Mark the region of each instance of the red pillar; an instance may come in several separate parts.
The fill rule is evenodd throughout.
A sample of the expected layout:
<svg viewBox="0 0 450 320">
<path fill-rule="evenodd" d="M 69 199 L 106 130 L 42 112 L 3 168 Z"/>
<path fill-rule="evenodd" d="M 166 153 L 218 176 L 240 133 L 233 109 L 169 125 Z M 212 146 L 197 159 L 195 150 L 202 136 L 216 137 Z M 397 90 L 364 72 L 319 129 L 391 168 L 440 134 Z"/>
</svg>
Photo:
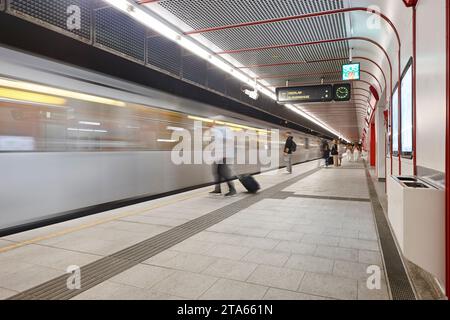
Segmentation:
<svg viewBox="0 0 450 320">
<path fill-rule="evenodd" d="M 446 296 L 449 297 L 450 295 L 450 0 L 446 0 L 446 29 L 447 27 L 446 36 L 447 60 L 446 72 L 447 74 L 446 87 L 447 91 L 446 112 L 447 110 L 446 119 L 446 176 L 445 180 L 446 186 Z"/>
<path fill-rule="evenodd" d="M 370 164 L 371 166 L 375 166 L 376 162 L 376 140 L 375 123 L 373 120 L 370 125 Z"/>
</svg>

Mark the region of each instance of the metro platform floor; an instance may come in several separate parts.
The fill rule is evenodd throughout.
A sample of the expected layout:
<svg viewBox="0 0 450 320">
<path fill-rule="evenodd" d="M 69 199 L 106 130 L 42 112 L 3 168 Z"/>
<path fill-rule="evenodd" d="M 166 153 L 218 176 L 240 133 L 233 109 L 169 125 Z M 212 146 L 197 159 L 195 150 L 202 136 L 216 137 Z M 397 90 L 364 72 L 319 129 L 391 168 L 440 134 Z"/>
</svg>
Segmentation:
<svg viewBox="0 0 450 320">
<path fill-rule="evenodd" d="M 293 175 L 288 175 L 284 169 L 256 176 L 263 190 L 257 195 L 248 195 L 237 182 L 238 196 L 230 198 L 208 195 L 209 188 L 204 188 L 107 212 L 0 238 L 0 299 L 200 299 L 293 300 L 316 299 L 401 299 L 406 274 L 402 274 L 401 259 L 391 268 L 388 259 L 394 256 L 381 250 L 389 247 L 384 244 L 375 213 L 378 201 L 370 191 L 369 176 L 363 163 L 344 163 L 343 167 L 318 168 L 318 161 L 295 166 Z M 66 289 L 67 267 L 72 265 L 81 266 L 81 290 Z M 369 290 L 366 283 L 368 277 L 367 268 L 373 264 L 381 268 L 381 289 Z"/>
</svg>

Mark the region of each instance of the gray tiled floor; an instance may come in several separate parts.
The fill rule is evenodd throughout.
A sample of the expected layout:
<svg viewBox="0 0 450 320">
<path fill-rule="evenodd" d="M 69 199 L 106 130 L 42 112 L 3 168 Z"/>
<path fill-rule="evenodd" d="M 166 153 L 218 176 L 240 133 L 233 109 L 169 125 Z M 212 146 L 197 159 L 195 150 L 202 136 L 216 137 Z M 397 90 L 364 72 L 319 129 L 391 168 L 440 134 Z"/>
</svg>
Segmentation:
<svg viewBox="0 0 450 320">
<path fill-rule="evenodd" d="M 268 289 L 268 287 L 230 280 L 224 279 L 220 279 L 207 291 L 201 297 L 201 299 L 210 300 L 258 300 L 263 298 Z"/>
<path fill-rule="evenodd" d="M 357 299 L 357 290 L 358 284 L 357 280 L 325 274 L 307 273 L 304 278 L 302 282 L 299 290 L 304 293 L 311 294 L 338 299 L 342 299 L 351 300 Z"/>
<path fill-rule="evenodd" d="M 283 190 L 298 195 L 284 199 L 265 199 L 134 267 L 78 295 L 75 299 L 280 299 L 293 300 L 316 299 L 390 299 L 387 287 L 383 276 L 381 290 L 367 290 L 367 267 L 374 264 L 383 268 L 376 229 L 370 202 L 301 197 L 303 195 L 369 199 L 364 169 L 322 169 Z M 68 265 L 83 265 L 144 240 L 245 197 L 242 193 L 236 198 L 226 199 L 206 195 L 208 189 L 203 189 L 205 195 L 198 195 L 165 205 L 161 200 L 133 206 L 138 213 L 124 216 L 75 231 L 48 238 L 0 254 L 0 299 L 39 284 L 63 273 Z M 281 171 L 274 175 L 261 175 L 257 178 L 264 189 L 285 180 L 287 175 Z M 0 239 L 0 248 L 12 243 L 8 240 L 19 241 L 47 234 L 41 230 L 34 230 L 27 238 L 26 233 Z M 107 219 L 121 214 L 123 210 L 115 210 L 101 215 Z M 60 232 L 61 226 L 42 228 L 48 232 Z M 82 222 L 96 221 L 92 216 Z M 298 175 L 302 166 L 295 166 Z M 156 208 L 148 208 L 153 203 L 158 204 Z M 77 225 L 70 221 L 67 226 Z"/>
</svg>

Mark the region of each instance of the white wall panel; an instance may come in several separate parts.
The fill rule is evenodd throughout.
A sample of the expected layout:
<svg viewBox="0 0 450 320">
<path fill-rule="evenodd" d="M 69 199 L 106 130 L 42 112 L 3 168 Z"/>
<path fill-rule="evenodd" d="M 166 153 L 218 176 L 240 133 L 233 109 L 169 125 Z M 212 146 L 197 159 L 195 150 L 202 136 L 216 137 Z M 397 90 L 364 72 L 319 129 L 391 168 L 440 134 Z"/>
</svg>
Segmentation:
<svg viewBox="0 0 450 320">
<path fill-rule="evenodd" d="M 417 9 L 417 165 L 443 172 L 445 169 L 445 134 L 446 124 L 445 120 L 446 110 L 446 39 L 445 16 L 445 0 L 423 0 L 419 2 Z"/>
<path fill-rule="evenodd" d="M 413 163 L 412 159 L 406 159 L 402 158 L 401 161 L 402 174 L 403 176 L 408 175 L 414 175 L 414 170 Z"/>
<path fill-rule="evenodd" d="M 393 164 L 393 168 L 392 175 L 399 175 L 399 162 L 398 157 L 393 157 L 392 164 Z"/>
</svg>

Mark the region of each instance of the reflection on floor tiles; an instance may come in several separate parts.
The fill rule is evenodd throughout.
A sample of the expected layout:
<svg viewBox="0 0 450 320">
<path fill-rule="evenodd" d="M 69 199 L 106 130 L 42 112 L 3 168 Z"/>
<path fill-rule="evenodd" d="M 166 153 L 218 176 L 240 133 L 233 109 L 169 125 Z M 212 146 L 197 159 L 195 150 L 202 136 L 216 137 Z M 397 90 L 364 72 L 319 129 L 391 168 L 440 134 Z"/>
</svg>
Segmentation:
<svg viewBox="0 0 450 320">
<path fill-rule="evenodd" d="M 381 290 L 368 290 L 366 283 L 368 266 L 377 265 L 384 271 L 375 223 L 370 202 L 346 200 L 342 198 L 368 199 L 369 195 L 364 168 L 359 164 L 360 169 L 332 168 L 322 169 L 284 189 L 292 195 L 282 199 L 265 199 L 251 206 L 136 266 L 78 295 L 75 299 L 276 299 L 296 300 L 317 299 L 390 299 L 384 275 Z M 214 198 L 206 194 L 148 211 L 141 203 L 142 212 L 78 231 L 42 241 L 0 254 L 0 300 L 60 275 L 68 265 L 73 264 L 81 266 L 156 235 L 219 208 L 230 204 L 246 196 L 242 194 L 232 199 Z M 281 171 L 274 175 L 259 176 L 259 180 L 263 188 L 284 181 L 288 175 Z M 8 245 L 9 241 L 0 240 L 0 246 Z M 21 234 L 17 239 L 21 241 L 25 235 Z M 30 234 L 43 234 L 33 230 Z M 308 194 L 315 197 L 301 197 Z"/>
</svg>

